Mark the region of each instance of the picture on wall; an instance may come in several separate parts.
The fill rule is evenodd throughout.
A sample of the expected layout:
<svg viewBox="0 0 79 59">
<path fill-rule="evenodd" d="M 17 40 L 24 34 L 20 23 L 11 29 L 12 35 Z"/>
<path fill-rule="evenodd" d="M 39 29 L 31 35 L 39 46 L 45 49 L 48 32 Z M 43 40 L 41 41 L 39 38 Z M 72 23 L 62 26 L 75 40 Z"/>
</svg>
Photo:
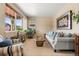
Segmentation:
<svg viewBox="0 0 79 59">
<path fill-rule="evenodd" d="M 57 18 L 57 29 L 65 30 L 72 29 L 72 10 L 71 10 L 67 12 L 63 15 L 61 17 Z"/>
</svg>

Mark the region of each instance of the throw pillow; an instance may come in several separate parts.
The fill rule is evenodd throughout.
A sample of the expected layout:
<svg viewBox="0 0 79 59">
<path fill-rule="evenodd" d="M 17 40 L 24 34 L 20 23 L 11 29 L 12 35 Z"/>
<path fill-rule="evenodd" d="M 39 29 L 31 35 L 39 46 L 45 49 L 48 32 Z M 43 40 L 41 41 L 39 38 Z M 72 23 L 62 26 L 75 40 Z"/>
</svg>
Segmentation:
<svg viewBox="0 0 79 59">
<path fill-rule="evenodd" d="M 4 40 L 1 42 L 0 43 L 0 47 L 12 46 L 10 45 L 14 44 L 12 42 L 12 40 L 6 40 L 8 39 Z"/>
<path fill-rule="evenodd" d="M 58 35 L 59 37 L 63 37 L 64 35 L 64 33 L 63 32 L 59 32 Z"/>
</svg>

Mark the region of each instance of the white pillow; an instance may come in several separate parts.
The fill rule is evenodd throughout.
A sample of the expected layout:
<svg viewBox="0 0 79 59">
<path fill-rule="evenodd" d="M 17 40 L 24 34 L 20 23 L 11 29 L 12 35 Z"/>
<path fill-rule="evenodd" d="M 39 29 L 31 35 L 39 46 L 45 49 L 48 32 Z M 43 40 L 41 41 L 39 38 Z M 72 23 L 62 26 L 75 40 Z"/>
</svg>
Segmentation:
<svg viewBox="0 0 79 59">
<path fill-rule="evenodd" d="M 1 34 L 0 36 L 0 42 L 4 41 L 3 40 L 3 36 Z"/>
</svg>

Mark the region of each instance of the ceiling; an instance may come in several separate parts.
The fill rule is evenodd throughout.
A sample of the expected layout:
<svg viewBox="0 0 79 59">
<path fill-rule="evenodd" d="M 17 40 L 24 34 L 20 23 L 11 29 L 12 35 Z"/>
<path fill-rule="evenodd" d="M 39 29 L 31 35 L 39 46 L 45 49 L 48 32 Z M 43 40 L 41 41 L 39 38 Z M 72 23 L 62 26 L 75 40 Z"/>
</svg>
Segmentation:
<svg viewBox="0 0 79 59">
<path fill-rule="evenodd" d="M 58 11 L 59 10 L 66 4 L 64 3 L 18 3 L 16 4 L 26 15 L 30 16 L 39 17 L 53 17 Z"/>
</svg>

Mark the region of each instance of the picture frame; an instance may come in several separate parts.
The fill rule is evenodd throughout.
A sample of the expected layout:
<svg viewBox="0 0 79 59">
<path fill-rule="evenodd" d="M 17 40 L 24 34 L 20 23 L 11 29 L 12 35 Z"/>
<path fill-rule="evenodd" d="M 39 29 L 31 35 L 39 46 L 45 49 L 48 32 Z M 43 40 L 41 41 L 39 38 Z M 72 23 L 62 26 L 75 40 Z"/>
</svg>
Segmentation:
<svg viewBox="0 0 79 59">
<path fill-rule="evenodd" d="M 57 19 L 57 29 L 64 30 L 68 30 L 72 29 L 72 10 L 70 10 L 58 18 Z"/>
</svg>

